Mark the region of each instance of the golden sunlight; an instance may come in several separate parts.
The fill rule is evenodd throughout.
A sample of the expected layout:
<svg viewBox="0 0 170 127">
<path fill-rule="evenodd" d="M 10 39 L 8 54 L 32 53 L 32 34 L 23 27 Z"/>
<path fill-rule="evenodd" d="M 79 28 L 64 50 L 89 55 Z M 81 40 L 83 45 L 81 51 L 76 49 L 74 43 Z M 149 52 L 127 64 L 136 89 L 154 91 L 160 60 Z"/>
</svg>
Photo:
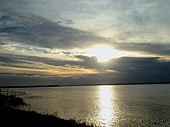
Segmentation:
<svg viewBox="0 0 170 127">
<path fill-rule="evenodd" d="M 100 116 L 99 120 L 100 119 L 99 123 L 106 126 L 107 127 L 111 127 L 113 123 L 115 120 L 115 113 L 113 100 L 113 96 L 112 87 L 110 86 L 99 86 L 100 102 L 99 101 L 100 105 L 100 109 L 99 118 Z"/>
<path fill-rule="evenodd" d="M 113 58 L 122 57 L 120 56 L 124 56 L 128 55 L 124 52 L 113 49 L 111 46 L 107 45 L 95 45 L 94 47 L 86 49 L 86 51 L 85 49 L 86 55 L 91 56 L 96 56 L 99 63 L 100 62 L 106 62 Z"/>
</svg>

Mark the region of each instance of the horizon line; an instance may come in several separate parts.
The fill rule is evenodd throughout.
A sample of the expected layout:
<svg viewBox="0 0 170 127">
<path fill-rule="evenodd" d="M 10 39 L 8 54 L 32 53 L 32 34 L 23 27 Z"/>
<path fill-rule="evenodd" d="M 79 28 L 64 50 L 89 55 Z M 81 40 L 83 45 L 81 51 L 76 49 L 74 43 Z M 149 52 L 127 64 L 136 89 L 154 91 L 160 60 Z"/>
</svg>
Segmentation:
<svg viewBox="0 0 170 127">
<path fill-rule="evenodd" d="M 71 84 L 67 84 L 59 85 L 55 84 L 51 85 L 30 85 L 16 86 L 18 85 L 10 86 L 12 85 L 6 86 L 0 86 L 0 88 L 24 88 L 39 87 L 62 87 L 77 86 L 98 86 L 102 85 L 100 86 L 105 85 L 138 85 L 142 84 L 140 85 L 145 84 L 145 85 L 148 84 L 170 84 L 170 81 L 165 81 L 167 82 L 136 82 L 122 83 L 103 83 L 89 84 L 74 84 L 76 85 Z"/>
</svg>

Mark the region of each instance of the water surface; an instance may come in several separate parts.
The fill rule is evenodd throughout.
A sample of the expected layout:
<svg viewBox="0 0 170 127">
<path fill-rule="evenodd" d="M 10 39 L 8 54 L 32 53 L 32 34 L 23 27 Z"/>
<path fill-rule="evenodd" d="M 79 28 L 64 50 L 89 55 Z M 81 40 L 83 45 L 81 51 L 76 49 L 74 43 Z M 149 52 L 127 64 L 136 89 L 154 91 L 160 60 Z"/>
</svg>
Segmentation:
<svg viewBox="0 0 170 127">
<path fill-rule="evenodd" d="M 87 86 L 67 87 L 27 88 L 22 89 L 27 93 L 24 97 L 25 101 L 30 104 L 29 110 L 34 110 L 41 113 L 50 114 L 66 119 L 75 119 L 79 121 L 87 122 L 91 124 L 92 123 L 98 126 L 111 127 L 125 127 L 148 126 L 152 127 L 163 126 L 170 126 L 170 84 L 158 84 L 156 85 L 127 85 L 93 86 Z"/>
</svg>

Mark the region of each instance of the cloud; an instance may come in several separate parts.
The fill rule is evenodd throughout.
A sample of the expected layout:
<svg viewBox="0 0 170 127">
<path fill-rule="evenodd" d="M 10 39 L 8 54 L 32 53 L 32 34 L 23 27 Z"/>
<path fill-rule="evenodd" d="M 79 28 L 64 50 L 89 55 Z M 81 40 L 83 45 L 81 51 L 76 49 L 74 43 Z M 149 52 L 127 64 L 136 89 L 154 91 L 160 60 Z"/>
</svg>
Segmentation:
<svg viewBox="0 0 170 127">
<path fill-rule="evenodd" d="M 75 23 L 71 20 L 67 20 L 69 19 L 65 20 L 57 20 L 56 23 L 58 24 L 60 24 L 63 25 L 61 24 L 66 25 L 64 24 L 69 25 L 73 24 Z"/>
<path fill-rule="evenodd" d="M 30 75 L 28 76 L 32 75 L 36 76 L 37 75 L 43 76 L 45 75 L 50 77 L 66 76 L 81 75 L 79 76 L 83 75 L 96 74 L 100 72 L 95 69 L 95 68 L 90 67 L 86 67 L 85 65 L 78 61 L 62 60 L 56 60 L 51 58 L 41 57 L 31 56 L 21 55 L 5 54 L 1 54 L 0 57 L 0 67 L 1 71 L 0 73 L 19 74 Z"/>
<path fill-rule="evenodd" d="M 165 61 L 158 57 L 152 57 L 148 58 L 142 57 L 126 57 L 116 58 L 105 64 L 97 62 L 95 57 L 77 56 L 77 57 L 82 60 L 78 61 L 56 60 L 48 58 L 43 57 L 27 56 L 19 55 L 5 54 L 1 54 L 0 59 L 0 64 L 1 72 L 0 77 L 4 76 L 3 75 L 11 77 L 22 77 L 26 80 L 27 76 L 30 80 L 31 76 L 34 79 L 40 77 L 47 81 L 47 77 L 49 77 L 49 84 L 55 81 L 58 83 L 63 83 L 63 81 L 67 79 L 69 82 L 67 83 L 83 83 L 83 81 L 87 80 L 86 84 L 87 83 L 113 83 L 136 82 L 142 82 L 165 81 L 169 81 L 170 63 L 169 61 Z M 1 81 L 3 78 L 0 79 Z"/>
<path fill-rule="evenodd" d="M 57 0 L 49 1 L 43 0 L 39 1 L 31 0 L 28 1 L 24 0 L 16 0 L 10 1 L 1 0 L 1 10 L 7 15 L 17 15 L 18 13 L 23 16 L 22 22 L 25 18 L 30 20 L 36 16 L 30 16 L 35 15 L 40 18 L 40 17 L 45 19 L 53 23 L 57 21 L 59 25 L 67 26 L 71 27 L 77 30 L 88 31 L 95 34 L 109 36 L 113 40 L 121 42 L 130 42 L 141 43 L 145 42 L 152 43 L 150 42 L 157 43 L 159 42 L 164 43 L 169 43 L 170 38 L 168 36 L 170 32 L 169 29 L 170 28 L 169 21 L 170 21 L 169 6 L 170 2 L 167 0 L 133 0 L 99 0 L 89 1 L 91 0 L 81 1 L 75 0 L 73 2 L 66 0 L 61 1 Z M 24 17 L 29 14 L 28 18 Z"/>
<path fill-rule="evenodd" d="M 0 65 L 3 66 L 16 67 L 20 67 L 36 69 L 45 69 L 49 67 L 56 67 L 61 66 L 59 67 L 71 68 L 76 70 L 76 68 L 93 69 L 100 70 L 102 66 L 102 64 L 98 63 L 96 58 L 94 57 L 78 56 L 76 56 L 76 57 L 81 60 L 63 60 L 55 59 L 47 57 L 33 56 L 22 55 L 6 54 L 2 54 L 1 52 L 0 57 Z M 63 69 L 63 70 L 67 70 L 68 69 Z M 61 71 L 62 73 L 62 69 Z"/>
<path fill-rule="evenodd" d="M 118 1 L 114 0 L 99 1 L 94 1 L 92 2 L 88 0 L 84 2 L 75 0 L 73 3 L 66 1 L 61 2 L 57 0 L 51 1 L 44 1 L 46 0 L 38 1 L 29 1 L 15 0 L 11 2 L 6 1 L 2 0 L 1 8 L 0 21 L 0 33 L 1 39 L 0 43 L 4 42 L 11 41 L 27 45 L 38 46 L 38 47 L 57 48 L 67 49 L 74 48 L 83 48 L 88 47 L 95 44 L 108 44 L 115 45 L 120 42 L 121 47 L 122 43 L 128 47 L 123 49 L 129 49 L 133 51 L 141 50 L 149 52 L 146 45 L 148 44 L 152 53 L 153 48 L 151 48 L 153 44 L 155 48 L 163 43 L 165 45 L 170 43 L 169 33 L 170 33 L 169 29 L 170 25 L 169 24 L 170 16 L 167 10 L 168 10 L 169 1 L 167 0 L 163 2 L 160 0 L 151 1 L 153 0 L 146 1 L 140 0 L 136 1 L 126 0 L 127 1 L 122 0 Z M 160 50 L 156 53 L 168 54 L 168 48 Z M 69 8 L 65 8 L 65 4 L 70 4 Z M 108 34 L 110 34 L 109 38 L 103 37 Z M 135 46 L 129 47 L 132 43 Z M 79 12 L 83 9 L 83 13 Z M 104 36 L 102 37 L 98 35 L 100 35 Z M 162 46 L 163 49 L 165 46 Z M 88 7 L 88 11 L 86 10 Z"/>
<path fill-rule="evenodd" d="M 157 43 L 153 44 L 155 43 L 132 43 L 128 42 L 130 43 L 114 43 L 114 47 L 120 50 L 126 51 L 137 52 L 141 52 L 146 53 L 153 54 L 161 56 L 170 56 L 170 45 L 169 43 L 165 44 Z"/>
<path fill-rule="evenodd" d="M 170 62 L 162 59 L 168 59 L 170 55 L 170 25 L 169 0 L 149 0 L 145 1 L 141 0 L 92 0 L 81 1 L 77 0 L 71 1 L 65 0 L 61 1 L 57 0 L 49 1 L 43 0 L 39 1 L 31 0 L 15 0 L 9 1 L 5 0 L 1 0 L 0 9 L 0 76 L 0 80 L 7 83 L 6 79 L 13 79 L 13 83 L 17 80 L 15 84 L 19 83 L 20 76 L 23 82 L 29 79 L 29 83 L 31 83 L 40 81 L 38 77 L 47 83 L 56 83 L 54 82 L 62 83 L 65 81 L 72 84 L 77 82 L 82 83 L 86 82 L 91 83 L 131 82 L 158 81 L 169 81 Z M 123 51 L 127 51 L 135 54 L 140 53 L 145 54 L 141 57 L 123 57 L 110 60 L 108 63 L 98 63 L 95 57 L 88 57 L 83 55 L 83 49 L 90 47 L 97 44 L 106 44 L 110 45 L 114 48 Z M 77 54 L 75 49 L 80 49 Z M 147 56 L 155 56 L 153 57 L 144 57 Z"/>
<path fill-rule="evenodd" d="M 118 82 L 146 82 L 169 81 L 170 77 L 170 61 L 165 61 L 158 57 L 122 57 L 120 58 L 112 59 L 110 62 L 105 65 L 100 65 L 100 69 L 107 70 L 111 70 L 114 72 L 112 73 L 107 73 L 103 75 L 95 75 L 95 80 L 102 79 L 105 81 L 107 80 L 111 83 Z M 99 66 L 100 63 L 96 64 L 95 62 L 94 64 Z"/>
<path fill-rule="evenodd" d="M 169 81 L 170 77 L 169 78 L 170 66 L 170 62 L 168 61 L 164 61 L 159 59 L 161 58 L 139 58 L 123 57 L 125 58 L 121 58 L 114 61 L 114 65 L 109 69 L 113 69 L 120 72 L 121 75 L 119 80 L 123 82 L 154 82 L 165 81 Z"/>
<path fill-rule="evenodd" d="M 64 26 L 62 26 L 54 22 L 48 21 L 49 20 L 42 18 L 44 17 L 38 17 L 34 15 L 21 15 L 16 13 L 14 17 L 10 15 L 1 16 L 1 20 L 4 16 L 9 18 L 5 18 L 6 22 L 11 22 L 7 20 L 9 20 L 13 19 L 13 23 L 9 24 L 5 25 L 7 26 L 1 25 L 0 28 L 1 38 L 2 36 L 4 37 L 3 41 L 7 41 L 5 42 L 11 41 L 27 45 L 34 46 L 50 48 L 60 48 L 64 49 L 71 48 L 81 48 L 86 47 L 93 44 L 94 43 L 102 43 L 106 41 L 105 39 L 99 36 L 94 35 L 93 33 L 87 32 Z M 66 20 L 65 22 L 70 22 L 70 20 Z M 28 19 L 31 18 L 31 20 L 25 20 Z"/>
</svg>

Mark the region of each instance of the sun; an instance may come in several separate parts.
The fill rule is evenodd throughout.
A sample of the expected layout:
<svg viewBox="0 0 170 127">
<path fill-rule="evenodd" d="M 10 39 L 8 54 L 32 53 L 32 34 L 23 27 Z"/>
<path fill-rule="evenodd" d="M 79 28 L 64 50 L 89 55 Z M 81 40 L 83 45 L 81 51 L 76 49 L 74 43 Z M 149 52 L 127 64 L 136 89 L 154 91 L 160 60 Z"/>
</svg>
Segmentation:
<svg viewBox="0 0 170 127">
<path fill-rule="evenodd" d="M 124 56 L 127 54 L 125 53 L 114 49 L 109 45 L 95 45 L 94 47 L 86 49 L 86 51 L 85 49 L 86 55 L 91 56 L 96 56 L 96 57 L 99 63 L 100 62 L 106 62 L 112 59 L 113 58 Z"/>
</svg>

